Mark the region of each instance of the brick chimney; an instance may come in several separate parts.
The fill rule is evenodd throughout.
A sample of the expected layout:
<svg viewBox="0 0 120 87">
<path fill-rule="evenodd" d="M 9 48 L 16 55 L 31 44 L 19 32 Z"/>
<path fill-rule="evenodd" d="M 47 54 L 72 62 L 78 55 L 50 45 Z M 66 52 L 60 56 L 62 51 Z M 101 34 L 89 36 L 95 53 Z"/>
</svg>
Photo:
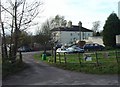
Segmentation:
<svg viewBox="0 0 120 87">
<path fill-rule="evenodd" d="M 69 21 L 67 27 L 71 28 L 72 26 L 72 21 Z"/>
<path fill-rule="evenodd" d="M 79 21 L 78 26 L 82 27 L 82 23 L 83 22 Z"/>
</svg>

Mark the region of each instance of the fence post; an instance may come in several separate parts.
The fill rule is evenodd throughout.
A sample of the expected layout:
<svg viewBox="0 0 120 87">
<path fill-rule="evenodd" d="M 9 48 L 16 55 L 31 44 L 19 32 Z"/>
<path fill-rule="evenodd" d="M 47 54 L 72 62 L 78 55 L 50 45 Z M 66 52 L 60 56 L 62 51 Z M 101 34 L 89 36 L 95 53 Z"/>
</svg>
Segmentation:
<svg viewBox="0 0 120 87">
<path fill-rule="evenodd" d="M 22 54 L 20 50 L 19 54 L 20 52 L 20 62 L 22 62 Z"/>
<path fill-rule="evenodd" d="M 95 51 L 96 59 L 97 66 L 99 66 L 98 58 L 97 51 Z"/>
<path fill-rule="evenodd" d="M 117 52 L 117 50 L 115 51 L 117 63 L 119 64 Z"/>
<path fill-rule="evenodd" d="M 66 53 L 64 51 L 64 57 L 65 65 L 67 63 L 66 58 Z"/>
<path fill-rule="evenodd" d="M 81 65 L 81 63 L 80 52 L 78 53 L 78 57 L 80 65 Z"/>
<path fill-rule="evenodd" d="M 78 52 L 78 56 L 80 67 L 80 72 L 81 70 L 81 63 L 80 52 Z"/>
<path fill-rule="evenodd" d="M 59 55 L 59 63 L 61 63 L 60 52 L 58 53 Z"/>
<path fill-rule="evenodd" d="M 52 47 L 52 55 L 51 60 L 53 64 L 54 61 L 54 51 Z"/>
<path fill-rule="evenodd" d="M 54 55 L 54 63 L 56 63 L 56 48 L 55 46 Z"/>
</svg>

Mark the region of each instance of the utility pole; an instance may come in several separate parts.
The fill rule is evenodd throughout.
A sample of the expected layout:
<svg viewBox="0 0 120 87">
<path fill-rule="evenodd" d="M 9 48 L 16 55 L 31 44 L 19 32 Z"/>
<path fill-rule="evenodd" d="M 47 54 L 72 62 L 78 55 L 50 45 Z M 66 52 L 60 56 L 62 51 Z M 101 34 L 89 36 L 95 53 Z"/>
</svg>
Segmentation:
<svg viewBox="0 0 120 87">
<path fill-rule="evenodd" d="M 81 41 L 81 34 L 82 26 L 82 22 L 80 20 L 78 24 L 79 28 L 79 41 Z"/>
</svg>

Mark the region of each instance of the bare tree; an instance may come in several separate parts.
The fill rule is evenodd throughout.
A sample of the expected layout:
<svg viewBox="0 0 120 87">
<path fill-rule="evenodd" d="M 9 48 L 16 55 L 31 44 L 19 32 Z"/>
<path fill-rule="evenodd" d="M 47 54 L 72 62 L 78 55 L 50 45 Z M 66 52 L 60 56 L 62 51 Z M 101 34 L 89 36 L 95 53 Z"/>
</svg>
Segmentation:
<svg viewBox="0 0 120 87">
<path fill-rule="evenodd" d="M 41 29 L 37 31 L 35 38 L 37 43 L 41 44 L 44 48 L 44 53 L 46 53 L 46 47 L 49 42 L 50 44 L 51 36 L 50 25 L 50 21 L 48 20 L 46 21 L 42 24 L 42 25 Z"/>
<path fill-rule="evenodd" d="M 51 27 L 54 28 L 62 27 L 66 27 L 67 22 L 64 17 L 65 16 L 56 15 L 53 19 L 52 17 L 51 23 Z"/>
<path fill-rule="evenodd" d="M 1 18 L 1 0 L 0 2 L 0 22 L 3 35 L 2 46 L 2 58 L 3 56 L 6 60 L 8 58 L 7 51 L 6 41 L 5 34 L 4 25 Z M 2 40 L 2 35 L 1 38 Z M 0 31 L 0 33 L 1 33 L 1 32 Z M 3 45 L 3 43 L 4 43 L 4 44 Z"/>
<path fill-rule="evenodd" d="M 92 23 L 94 24 L 93 25 L 92 30 L 94 31 L 94 35 L 96 35 L 96 34 L 99 30 L 100 25 L 100 21 L 96 21 Z"/>
<path fill-rule="evenodd" d="M 29 28 L 29 27 L 34 25 L 33 22 L 34 19 L 36 18 L 40 11 L 39 12 L 39 8 L 42 4 L 39 0 L 39 2 L 34 0 L 33 2 L 29 3 L 28 4 L 27 0 L 8 0 L 7 5 L 7 6 L 3 4 L 1 5 L 0 5 L 2 9 L 2 11 L 1 11 L 3 15 L 0 15 L 4 17 L 4 21 L 1 21 L 1 25 L 5 24 L 4 25 L 2 28 L 3 33 L 3 37 L 5 37 L 5 29 L 9 29 L 10 33 L 11 32 L 10 50 L 9 54 L 10 52 L 9 58 L 10 58 L 14 59 L 12 60 L 15 61 L 18 47 L 18 43 L 20 32 L 20 30 L 25 30 Z M 3 44 L 5 45 L 6 44 L 5 42 L 5 38 L 3 38 L 4 42 Z"/>
</svg>

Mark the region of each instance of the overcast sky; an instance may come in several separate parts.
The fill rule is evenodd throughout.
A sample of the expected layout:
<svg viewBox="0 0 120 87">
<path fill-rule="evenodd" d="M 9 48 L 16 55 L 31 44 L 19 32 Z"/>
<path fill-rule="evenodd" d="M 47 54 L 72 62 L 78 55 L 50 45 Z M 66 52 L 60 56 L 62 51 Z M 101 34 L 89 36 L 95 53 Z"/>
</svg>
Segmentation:
<svg viewBox="0 0 120 87">
<path fill-rule="evenodd" d="M 43 7 L 44 11 L 41 13 L 41 17 L 40 21 L 42 22 L 46 20 L 45 19 L 52 17 L 53 17 L 58 14 L 64 16 L 67 21 L 71 20 L 73 24 L 74 25 L 78 25 L 78 23 L 80 20 L 83 24 L 83 28 L 84 27 L 91 29 L 92 27 L 92 23 L 95 21 L 101 21 L 101 28 L 100 28 L 102 31 L 103 26 L 105 22 L 105 21 L 110 14 L 114 11 L 116 13 L 118 13 L 118 4 L 119 0 L 43 0 L 44 3 Z"/>
<path fill-rule="evenodd" d="M 90 29 L 92 28 L 92 23 L 96 21 L 100 21 L 101 23 L 100 31 L 101 30 L 103 30 L 103 26 L 105 22 L 105 21 L 107 18 L 113 11 L 118 14 L 118 3 L 120 0 L 40 0 L 43 1 L 43 5 L 41 7 L 42 10 L 40 12 L 39 18 L 40 17 L 37 21 L 38 21 L 40 25 L 39 26 L 47 19 L 51 17 L 54 17 L 58 14 L 65 17 L 65 18 L 68 22 L 69 20 L 72 21 L 73 26 L 74 25 L 78 25 L 78 22 L 81 21 L 83 26 L 84 27 Z M 34 33 L 36 29 L 31 28 L 30 31 L 32 31 Z M 30 1 L 28 0 L 26 0 L 28 1 Z M 31 1 L 33 0 L 30 0 Z"/>
</svg>

